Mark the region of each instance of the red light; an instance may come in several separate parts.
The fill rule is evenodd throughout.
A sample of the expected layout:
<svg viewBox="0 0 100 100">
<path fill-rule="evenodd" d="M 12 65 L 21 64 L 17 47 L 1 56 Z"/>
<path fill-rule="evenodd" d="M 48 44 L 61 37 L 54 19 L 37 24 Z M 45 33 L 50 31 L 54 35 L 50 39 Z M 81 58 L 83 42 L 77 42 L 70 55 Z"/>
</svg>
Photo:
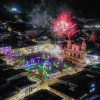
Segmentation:
<svg viewBox="0 0 100 100">
<path fill-rule="evenodd" d="M 15 68 L 17 65 L 14 65 Z"/>
</svg>

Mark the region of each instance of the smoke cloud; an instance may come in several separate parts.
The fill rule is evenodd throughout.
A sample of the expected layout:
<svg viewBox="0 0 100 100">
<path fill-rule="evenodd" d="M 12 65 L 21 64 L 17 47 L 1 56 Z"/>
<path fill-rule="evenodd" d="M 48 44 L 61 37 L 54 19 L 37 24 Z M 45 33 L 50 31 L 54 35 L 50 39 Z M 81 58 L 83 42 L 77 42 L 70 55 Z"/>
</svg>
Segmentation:
<svg viewBox="0 0 100 100">
<path fill-rule="evenodd" d="M 52 18 L 45 9 L 45 11 L 44 11 L 38 6 L 37 6 L 32 10 L 31 14 L 30 12 L 28 16 L 31 18 L 29 19 L 31 19 L 29 23 L 32 24 L 32 25 L 37 27 L 37 28 L 41 27 L 42 28 L 46 28 L 50 27 L 50 21 Z"/>
</svg>

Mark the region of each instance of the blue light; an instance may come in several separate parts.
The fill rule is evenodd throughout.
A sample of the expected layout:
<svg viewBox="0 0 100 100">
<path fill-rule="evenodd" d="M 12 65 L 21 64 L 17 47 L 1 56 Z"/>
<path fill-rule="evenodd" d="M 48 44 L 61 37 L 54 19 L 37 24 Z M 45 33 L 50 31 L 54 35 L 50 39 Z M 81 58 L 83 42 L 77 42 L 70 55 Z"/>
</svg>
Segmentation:
<svg viewBox="0 0 100 100">
<path fill-rule="evenodd" d="M 11 10 L 15 12 L 18 11 L 17 8 L 11 8 Z"/>
<path fill-rule="evenodd" d="M 57 64 L 60 64 L 60 62 L 57 62 Z"/>
<path fill-rule="evenodd" d="M 91 84 L 91 88 L 94 88 L 95 86 L 95 84 Z"/>
</svg>

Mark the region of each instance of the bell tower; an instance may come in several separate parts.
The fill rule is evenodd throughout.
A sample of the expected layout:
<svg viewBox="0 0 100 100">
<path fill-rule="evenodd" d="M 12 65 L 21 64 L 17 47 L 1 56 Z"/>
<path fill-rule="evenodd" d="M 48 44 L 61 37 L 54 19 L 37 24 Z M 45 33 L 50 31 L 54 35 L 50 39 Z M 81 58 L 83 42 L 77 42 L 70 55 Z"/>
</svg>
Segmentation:
<svg viewBox="0 0 100 100">
<path fill-rule="evenodd" d="M 86 49 L 86 45 L 85 41 L 82 42 L 81 51 L 85 51 Z"/>
<path fill-rule="evenodd" d="M 69 38 L 67 45 L 67 49 L 71 49 L 72 47 L 71 40 Z"/>
</svg>

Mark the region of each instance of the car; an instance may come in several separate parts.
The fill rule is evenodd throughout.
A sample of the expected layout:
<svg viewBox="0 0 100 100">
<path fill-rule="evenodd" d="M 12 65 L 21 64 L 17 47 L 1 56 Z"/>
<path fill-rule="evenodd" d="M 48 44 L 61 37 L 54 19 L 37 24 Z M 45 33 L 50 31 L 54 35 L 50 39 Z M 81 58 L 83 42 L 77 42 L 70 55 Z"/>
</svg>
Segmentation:
<svg viewBox="0 0 100 100">
<path fill-rule="evenodd" d="M 45 83 L 40 83 L 40 85 L 43 85 Z"/>
</svg>

